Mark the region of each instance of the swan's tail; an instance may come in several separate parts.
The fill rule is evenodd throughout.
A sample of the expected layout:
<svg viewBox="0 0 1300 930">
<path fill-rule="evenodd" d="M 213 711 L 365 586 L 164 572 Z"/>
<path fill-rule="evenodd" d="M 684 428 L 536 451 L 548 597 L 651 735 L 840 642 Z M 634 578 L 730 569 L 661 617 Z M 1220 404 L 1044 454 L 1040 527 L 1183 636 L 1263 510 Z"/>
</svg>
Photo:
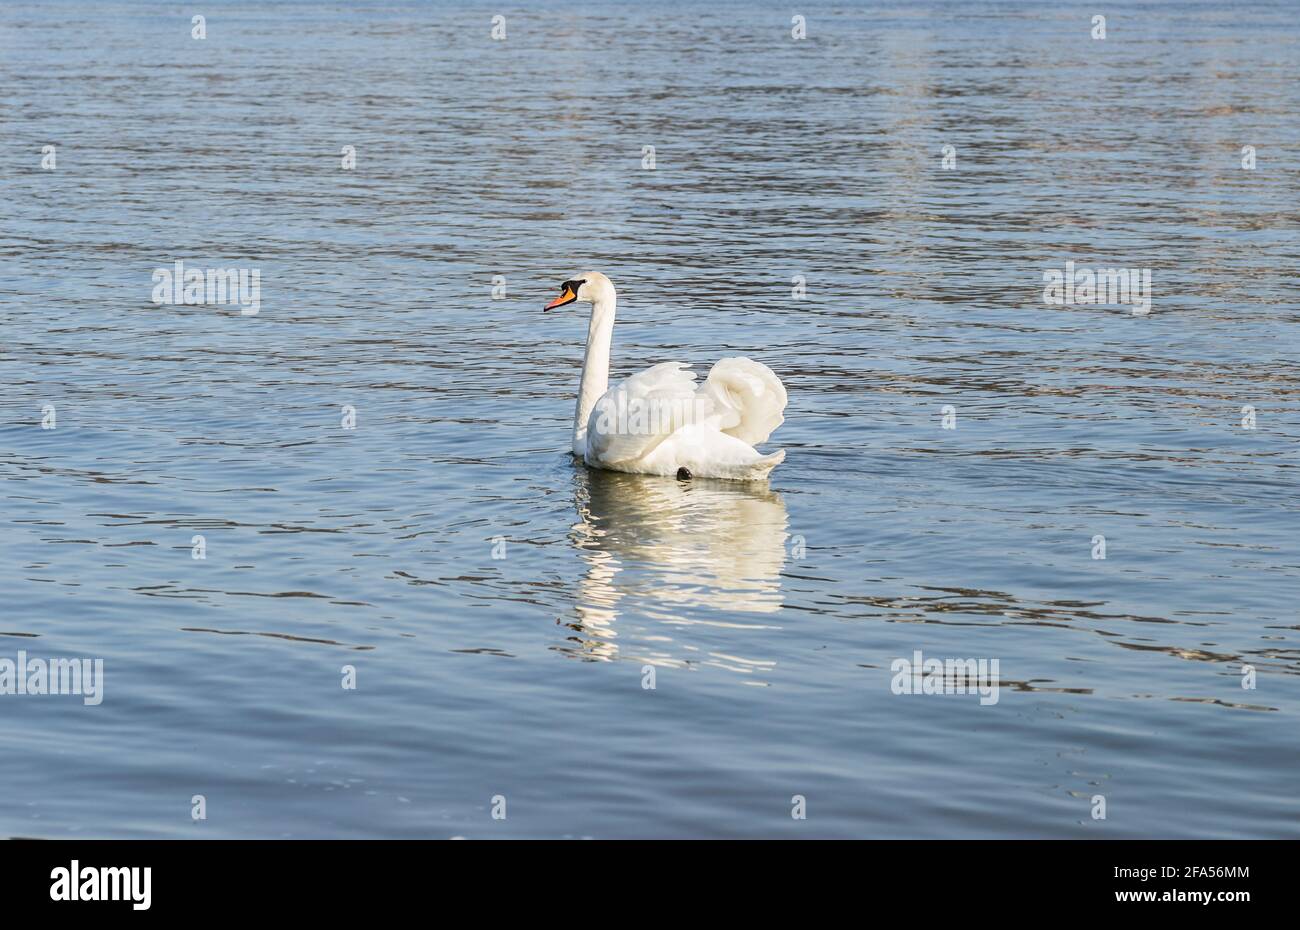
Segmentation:
<svg viewBox="0 0 1300 930">
<path fill-rule="evenodd" d="M 750 464 L 748 473 L 743 476 L 743 480 L 759 480 L 767 478 L 772 470 L 784 460 L 786 452 L 782 449 L 770 454 L 762 456 Z"/>
</svg>

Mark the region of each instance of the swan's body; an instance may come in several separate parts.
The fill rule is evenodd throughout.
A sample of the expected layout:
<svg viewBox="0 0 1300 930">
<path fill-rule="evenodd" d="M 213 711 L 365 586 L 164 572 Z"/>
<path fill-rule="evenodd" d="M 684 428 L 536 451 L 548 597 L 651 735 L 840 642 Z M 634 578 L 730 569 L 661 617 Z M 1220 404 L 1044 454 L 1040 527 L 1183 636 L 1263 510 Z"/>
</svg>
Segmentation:
<svg viewBox="0 0 1300 930">
<path fill-rule="evenodd" d="M 590 466 L 635 474 L 751 480 L 764 479 L 784 458 L 784 450 L 765 455 L 754 450 L 782 423 L 787 396 L 781 381 L 767 366 L 746 358 L 724 358 L 714 365 L 704 383 L 697 387 L 694 374 L 685 363 L 669 362 L 650 367 L 609 388 L 609 358 L 617 295 L 607 276 L 591 271 L 564 283 L 561 296 L 545 309 L 577 301 L 592 302 L 592 312 L 572 435 L 572 451 Z"/>
</svg>

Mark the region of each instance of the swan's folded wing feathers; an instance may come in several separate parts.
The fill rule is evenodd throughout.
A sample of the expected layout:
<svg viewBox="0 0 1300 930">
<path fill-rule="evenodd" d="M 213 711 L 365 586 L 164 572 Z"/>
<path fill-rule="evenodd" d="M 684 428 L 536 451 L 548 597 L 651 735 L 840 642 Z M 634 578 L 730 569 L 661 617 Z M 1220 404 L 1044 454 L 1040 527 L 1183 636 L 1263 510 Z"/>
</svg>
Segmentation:
<svg viewBox="0 0 1300 930">
<path fill-rule="evenodd" d="M 763 443 L 783 421 L 783 411 L 787 402 L 786 391 L 780 379 L 765 365 L 744 357 L 723 358 L 711 369 L 701 392 L 712 400 L 715 412 L 721 419 L 721 430 L 751 445 Z"/>
<path fill-rule="evenodd" d="M 596 404 L 588 420 L 586 460 L 594 464 L 613 465 L 642 458 L 653 450 L 694 414 L 693 403 L 696 396 L 694 372 L 685 363 L 669 362 L 659 364 L 629 377 L 606 392 Z"/>
</svg>

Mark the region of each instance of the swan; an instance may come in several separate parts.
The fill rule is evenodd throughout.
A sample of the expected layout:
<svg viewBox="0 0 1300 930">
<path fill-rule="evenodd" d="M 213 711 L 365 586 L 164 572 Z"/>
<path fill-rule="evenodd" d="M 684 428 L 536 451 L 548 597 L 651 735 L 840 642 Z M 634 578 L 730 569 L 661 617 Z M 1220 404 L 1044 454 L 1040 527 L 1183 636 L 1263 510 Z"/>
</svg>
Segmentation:
<svg viewBox="0 0 1300 930">
<path fill-rule="evenodd" d="M 712 367 L 704 383 L 696 389 L 695 375 L 686 363 L 666 362 L 650 367 L 609 388 L 609 360 L 617 296 L 611 280 L 600 272 L 585 272 L 561 283 L 560 296 L 542 308 L 547 311 L 576 302 L 593 304 L 572 433 L 572 453 L 592 467 L 637 474 L 761 481 L 786 457 L 783 449 L 767 455 L 755 450 L 782 422 L 788 395 L 781 381 L 767 366 L 744 357 L 723 358 Z"/>
</svg>

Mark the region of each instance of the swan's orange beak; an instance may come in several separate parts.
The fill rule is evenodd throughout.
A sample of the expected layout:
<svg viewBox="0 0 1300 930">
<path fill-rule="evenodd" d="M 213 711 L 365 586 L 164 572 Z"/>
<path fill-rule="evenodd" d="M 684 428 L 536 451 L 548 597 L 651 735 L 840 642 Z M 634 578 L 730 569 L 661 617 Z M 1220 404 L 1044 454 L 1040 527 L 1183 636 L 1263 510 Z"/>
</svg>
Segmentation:
<svg viewBox="0 0 1300 930">
<path fill-rule="evenodd" d="M 577 299 L 577 294 L 575 289 L 569 284 L 562 285 L 562 291 L 560 296 L 551 302 L 544 306 L 543 310 L 545 311 L 565 305 L 574 301 Z"/>
</svg>

